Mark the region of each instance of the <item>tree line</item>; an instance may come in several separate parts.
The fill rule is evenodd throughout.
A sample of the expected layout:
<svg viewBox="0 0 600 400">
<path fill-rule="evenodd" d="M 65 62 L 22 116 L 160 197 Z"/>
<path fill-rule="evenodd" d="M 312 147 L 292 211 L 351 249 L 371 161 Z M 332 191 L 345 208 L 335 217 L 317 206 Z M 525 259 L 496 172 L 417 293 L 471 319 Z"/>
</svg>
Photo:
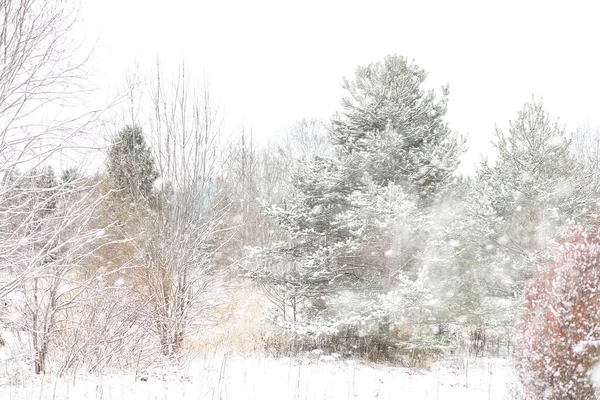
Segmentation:
<svg viewBox="0 0 600 400">
<path fill-rule="evenodd" d="M 550 296 L 557 287 L 581 289 L 595 270 L 600 135 L 587 127 L 571 135 L 536 99 L 524 104 L 506 130 L 495 128 L 493 143 L 498 155 L 494 163 L 483 158 L 471 178 L 456 173 L 467 139 L 452 130 L 445 118 L 451 90 L 446 85 L 439 91 L 423 89 L 428 73 L 401 54 L 356 68 L 355 75 L 342 81 L 344 93 L 339 110 L 328 122 L 306 119 L 297 122 L 273 145 L 259 147 L 249 131 L 227 137 L 209 90 L 193 85 L 183 65 L 171 82 L 157 69 L 141 88 L 145 102 L 129 94 L 128 101 L 147 110 L 143 119 L 132 113 L 130 121 L 117 120 L 102 170 L 94 173 L 73 166 L 54 172 L 59 155 L 84 149 L 87 135 L 100 133 L 100 112 L 86 111 L 76 118 L 46 117 L 58 103 L 63 108 L 77 99 L 83 64 L 67 53 L 69 28 L 73 22 L 68 3 L 51 0 L 20 0 L 0 3 L 5 20 L 0 36 L 2 89 L 0 100 L 0 293 L 4 303 L 0 318 L 2 330 L 23 336 L 31 351 L 21 359 L 38 374 L 54 368 L 61 372 L 150 365 L 160 359 L 179 360 L 188 349 L 185 341 L 206 331 L 240 285 L 248 285 L 270 302 L 263 323 L 273 334 L 260 345 L 269 351 L 294 354 L 319 347 L 330 351 L 402 362 L 442 354 L 459 347 L 462 333 L 468 326 L 473 338 L 511 336 L 522 350 L 557 327 L 536 331 L 531 324 L 548 303 L 576 304 L 555 322 L 562 330 L 559 338 L 571 337 L 563 321 L 589 311 L 584 305 L 595 296 L 593 289 Z M 572 339 L 586 348 L 584 376 L 596 356 L 593 324 L 579 329 Z M 520 364 L 525 383 L 539 363 L 524 358 Z M 525 353 L 534 358 L 539 345 Z"/>
</svg>

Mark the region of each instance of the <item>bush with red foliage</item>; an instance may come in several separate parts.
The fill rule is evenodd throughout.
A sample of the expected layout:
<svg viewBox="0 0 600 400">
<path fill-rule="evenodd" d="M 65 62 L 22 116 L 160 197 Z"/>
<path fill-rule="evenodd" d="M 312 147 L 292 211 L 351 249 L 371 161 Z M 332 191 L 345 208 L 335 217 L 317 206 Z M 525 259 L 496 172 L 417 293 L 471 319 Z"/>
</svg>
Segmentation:
<svg viewBox="0 0 600 400">
<path fill-rule="evenodd" d="M 592 368 L 600 357 L 600 226 L 597 222 L 592 229 L 573 229 L 560 238 L 558 247 L 553 259 L 537 266 L 534 276 L 527 289 L 526 314 L 518 329 L 517 349 L 518 359 L 517 369 L 527 399 L 595 399 L 595 392 L 590 377 Z"/>
</svg>

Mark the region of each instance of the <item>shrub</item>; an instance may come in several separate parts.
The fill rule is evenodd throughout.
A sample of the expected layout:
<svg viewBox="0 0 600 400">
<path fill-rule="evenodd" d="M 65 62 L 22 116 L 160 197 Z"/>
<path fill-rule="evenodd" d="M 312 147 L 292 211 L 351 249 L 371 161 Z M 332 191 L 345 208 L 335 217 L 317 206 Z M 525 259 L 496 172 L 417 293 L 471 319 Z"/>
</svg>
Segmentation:
<svg viewBox="0 0 600 400">
<path fill-rule="evenodd" d="M 517 349 L 518 360 L 517 371 L 527 399 L 595 399 L 593 384 L 590 379 L 591 369 L 600 358 L 600 273 L 599 268 L 600 246 L 600 226 L 596 223 L 592 228 L 585 230 L 581 228 L 571 230 L 561 237 L 553 259 L 540 263 L 535 270 L 534 276 L 527 288 L 526 305 L 526 315 L 518 328 Z"/>
</svg>

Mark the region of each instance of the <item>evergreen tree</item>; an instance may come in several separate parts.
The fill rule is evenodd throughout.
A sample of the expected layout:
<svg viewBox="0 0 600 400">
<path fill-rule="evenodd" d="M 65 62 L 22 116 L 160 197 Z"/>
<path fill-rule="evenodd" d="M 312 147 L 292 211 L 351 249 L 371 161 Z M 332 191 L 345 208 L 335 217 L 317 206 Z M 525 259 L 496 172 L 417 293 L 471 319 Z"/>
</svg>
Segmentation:
<svg viewBox="0 0 600 400">
<path fill-rule="evenodd" d="M 354 81 L 344 80 L 343 87 L 348 94 L 342 99 L 343 111 L 335 115 L 332 122 L 331 137 L 341 156 L 359 152 L 362 166 L 373 178 L 376 183 L 383 186 L 391 182 L 401 185 L 405 191 L 415 192 L 424 200 L 438 193 L 451 182 L 451 176 L 458 165 L 464 142 L 452 133 L 444 119 L 447 109 L 448 87 L 442 88 L 443 96 L 439 100 L 433 90 L 424 91 L 422 85 L 428 75 L 425 71 L 401 56 L 391 54 L 382 61 L 357 68 Z"/>
<path fill-rule="evenodd" d="M 81 178 L 81 174 L 79 170 L 75 167 L 68 167 L 61 172 L 60 180 L 62 184 L 70 184 Z"/>
<path fill-rule="evenodd" d="M 381 62 L 358 68 L 354 81 L 343 81 L 348 95 L 342 101 L 343 112 L 334 116 L 330 132 L 335 154 L 330 158 L 315 158 L 294 177 L 291 191 L 283 206 L 269 208 L 269 213 L 289 235 L 290 240 L 262 252 L 267 257 L 251 275 L 263 284 L 282 310 L 293 310 L 293 321 L 318 324 L 322 328 L 336 331 L 349 326 L 362 330 L 370 320 L 371 334 L 386 335 L 391 321 L 428 321 L 430 315 L 422 308 L 428 293 L 423 286 L 421 269 L 428 233 L 428 215 L 435 200 L 450 184 L 463 144 L 449 129 L 443 118 L 446 111 L 446 88 L 442 100 L 437 100 L 434 91 L 425 92 L 420 88 L 426 76 L 424 71 L 399 56 L 388 56 Z"/>
<path fill-rule="evenodd" d="M 384 315 L 375 311 L 380 304 L 377 300 L 379 296 L 397 288 L 399 281 L 412 291 L 403 268 L 409 256 L 415 256 L 408 251 L 422 220 L 414 202 L 398 185 L 379 186 L 351 163 L 346 164 L 334 159 L 316 158 L 293 181 L 293 193 L 282 206 L 270 206 L 266 212 L 277 221 L 289 237 L 289 241 L 279 243 L 269 249 L 250 275 L 269 288 L 269 294 L 279 306 L 286 319 L 330 328 L 344 325 L 352 315 L 358 320 L 373 320 L 373 313 L 378 314 L 375 320 L 381 319 Z"/>
<path fill-rule="evenodd" d="M 467 234 L 472 238 L 463 250 L 468 257 L 457 260 L 465 271 L 472 271 L 481 277 L 480 283 L 485 289 L 481 301 L 487 300 L 496 312 L 486 317 L 489 322 L 511 326 L 518 317 L 518 305 L 521 301 L 526 280 L 531 277 L 534 264 L 548 258 L 549 252 L 554 245 L 553 238 L 565 227 L 574 222 L 584 222 L 590 211 L 591 190 L 586 183 L 585 174 L 570 152 L 570 143 L 562 126 L 557 122 L 553 122 L 544 110 L 542 102 L 526 103 L 515 121 L 511 122 L 507 134 L 497 128 L 495 145 L 498 150 L 498 159 L 494 167 L 484 162 L 479 171 L 469 198 L 466 219 L 471 226 L 482 227 Z"/>
<path fill-rule="evenodd" d="M 570 153 L 570 142 L 563 127 L 558 122 L 552 122 L 548 114 L 543 111 L 543 102 L 530 102 L 519 113 L 516 122 L 511 122 L 507 135 L 497 128 L 496 133 L 499 156 L 497 164 L 493 168 L 484 164 L 481 178 L 489 181 L 491 205 L 504 220 L 498 231 L 498 242 L 501 250 L 510 256 L 511 263 L 507 278 L 511 283 L 511 291 L 522 292 L 525 279 L 531 276 L 531 262 L 538 256 L 546 257 L 545 251 L 554 243 L 552 239 L 562 227 L 570 222 L 583 220 L 590 209 L 591 194 L 581 167 Z"/>
<path fill-rule="evenodd" d="M 127 195 L 136 200 L 144 199 L 148 201 L 152 199 L 153 184 L 159 176 L 155 164 L 151 151 L 147 145 L 141 129 L 137 126 L 125 126 L 114 139 L 109 151 L 108 158 L 108 170 L 109 176 L 116 187 L 124 190 Z"/>
</svg>

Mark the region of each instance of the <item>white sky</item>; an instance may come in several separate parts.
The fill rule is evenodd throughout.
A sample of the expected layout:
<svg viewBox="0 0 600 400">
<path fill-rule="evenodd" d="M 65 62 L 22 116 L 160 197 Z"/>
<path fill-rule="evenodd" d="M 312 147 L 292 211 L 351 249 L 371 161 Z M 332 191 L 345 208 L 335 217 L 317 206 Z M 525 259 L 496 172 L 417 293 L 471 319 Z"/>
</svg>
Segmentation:
<svg viewBox="0 0 600 400">
<path fill-rule="evenodd" d="M 98 43 L 91 67 L 97 78 L 115 89 L 123 86 L 125 74 L 137 59 L 143 72 L 156 62 L 157 53 L 166 67 L 173 67 L 183 59 L 194 71 L 194 76 L 200 81 L 207 75 L 212 91 L 221 101 L 229 127 L 252 126 L 255 136 L 269 138 L 302 117 L 318 117 L 326 120 L 339 108 L 341 76 L 351 77 L 356 66 L 382 59 L 386 54 L 397 53 L 408 57 L 429 72 L 429 84 L 435 88 L 450 83 L 449 123 L 452 129 L 469 135 L 469 151 L 460 169 L 470 172 L 480 153 L 489 154 L 494 123 L 505 129 L 531 95 L 542 98 L 552 117 L 560 117 L 570 131 L 582 124 L 600 125 L 600 6 L 593 1 L 370 1 L 306 0 L 302 1 L 186 0 L 83 0 L 82 16 L 87 28 L 86 38 L 97 38 Z"/>
</svg>

